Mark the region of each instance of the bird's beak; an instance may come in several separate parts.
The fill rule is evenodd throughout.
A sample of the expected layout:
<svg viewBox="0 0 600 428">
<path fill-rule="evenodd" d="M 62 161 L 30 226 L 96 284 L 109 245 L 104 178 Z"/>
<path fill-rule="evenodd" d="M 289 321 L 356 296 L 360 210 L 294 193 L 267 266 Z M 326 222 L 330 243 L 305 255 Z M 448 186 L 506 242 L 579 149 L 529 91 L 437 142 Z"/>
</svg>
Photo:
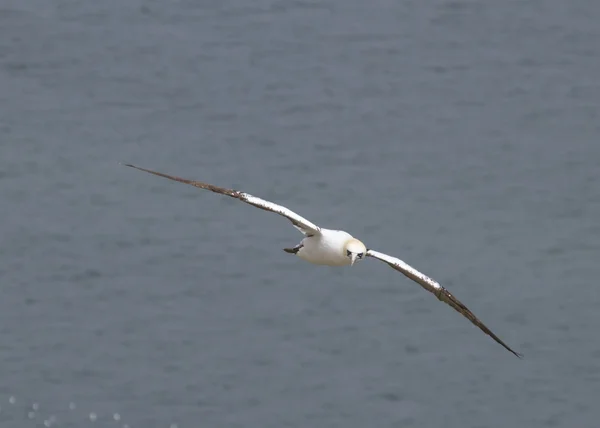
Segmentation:
<svg viewBox="0 0 600 428">
<path fill-rule="evenodd" d="M 353 265 L 356 259 L 357 255 L 354 253 L 352 253 L 351 256 L 351 266 Z"/>
</svg>

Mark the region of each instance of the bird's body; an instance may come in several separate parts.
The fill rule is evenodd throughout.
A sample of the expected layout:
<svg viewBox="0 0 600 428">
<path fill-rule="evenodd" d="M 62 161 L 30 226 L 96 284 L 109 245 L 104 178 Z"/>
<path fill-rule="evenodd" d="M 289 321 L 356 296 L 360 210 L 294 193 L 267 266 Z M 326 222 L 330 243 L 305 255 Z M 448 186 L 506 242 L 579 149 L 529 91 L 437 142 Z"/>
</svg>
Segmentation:
<svg viewBox="0 0 600 428">
<path fill-rule="evenodd" d="M 127 163 L 127 166 L 159 176 L 231 197 L 240 200 L 263 210 L 276 213 L 287 218 L 305 237 L 299 244 L 292 248 L 284 248 L 285 252 L 293 254 L 306 261 L 317 265 L 340 266 L 354 265 L 356 261 L 369 257 L 382 261 L 412 280 L 460 313 L 506 349 L 515 355 L 521 357 L 519 353 L 515 352 L 482 323 L 471 311 L 436 281 L 399 259 L 380 252 L 369 249 L 360 241 L 345 231 L 321 228 L 287 208 L 240 191 L 224 188 L 201 182 L 182 178 L 138 167 Z"/>
<path fill-rule="evenodd" d="M 299 248 L 296 254 L 299 258 L 311 263 L 320 265 L 337 266 L 343 266 L 350 265 L 351 261 L 345 253 L 345 244 L 353 238 L 350 234 L 344 231 L 326 229 L 322 228 L 320 234 L 305 237 L 298 246 Z"/>
</svg>

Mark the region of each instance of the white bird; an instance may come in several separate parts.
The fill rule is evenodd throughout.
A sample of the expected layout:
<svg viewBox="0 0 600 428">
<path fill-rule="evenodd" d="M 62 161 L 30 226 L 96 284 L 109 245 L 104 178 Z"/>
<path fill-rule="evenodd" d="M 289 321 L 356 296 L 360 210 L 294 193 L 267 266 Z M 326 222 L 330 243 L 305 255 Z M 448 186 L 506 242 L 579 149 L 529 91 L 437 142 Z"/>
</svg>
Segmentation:
<svg viewBox="0 0 600 428">
<path fill-rule="evenodd" d="M 305 236 L 299 244 L 291 248 L 285 248 L 284 251 L 314 264 L 334 266 L 352 265 L 356 262 L 366 257 L 374 258 L 384 262 L 420 285 L 426 290 L 432 293 L 441 301 L 449 305 L 469 320 L 506 349 L 521 359 L 522 355 L 509 347 L 477 318 L 467 307 L 437 282 L 401 260 L 383 253 L 368 249 L 361 241 L 344 231 L 321 228 L 287 208 L 240 191 L 224 188 L 201 182 L 182 178 L 146 169 L 129 164 L 124 165 L 159 176 L 235 198 L 261 209 L 279 214 L 287 218 Z"/>
</svg>

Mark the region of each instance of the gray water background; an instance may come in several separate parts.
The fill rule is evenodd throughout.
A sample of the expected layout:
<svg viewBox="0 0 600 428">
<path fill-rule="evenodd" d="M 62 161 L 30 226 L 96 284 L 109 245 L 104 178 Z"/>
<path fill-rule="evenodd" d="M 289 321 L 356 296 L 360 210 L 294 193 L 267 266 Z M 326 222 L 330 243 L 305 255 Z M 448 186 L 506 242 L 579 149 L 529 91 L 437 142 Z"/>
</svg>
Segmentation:
<svg viewBox="0 0 600 428">
<path fill-rule="evenodd" d="M 120 426 L 109 418 L 116 411 L 132 427 L 345 427 L 600 427 L 600 244 L 600 3 L 594 0 L 451 1 L 327 0 L 171 0 L 3 0 L 0 4 L 0 415 L 3 427 L 34 427 L 54 412 L 65 426 Z M 321 226 L 347 229 L 370 247 L 400 257 L 444 284 L 525 359 L 518 360 L 429 293 L 383 264 L 371 259 L 345 269 L 313 266 L 280 251 L 302 239 L 286 220 L 224 197 L 125 168 L 122 161 L 243 190 L 288 206 Z M 25 409 L 34 401 L 41 404 L 35 419 L 27 420 Z M 99 414 L 96 423 L 86 418 L 90 410 Z"/>
</svg>

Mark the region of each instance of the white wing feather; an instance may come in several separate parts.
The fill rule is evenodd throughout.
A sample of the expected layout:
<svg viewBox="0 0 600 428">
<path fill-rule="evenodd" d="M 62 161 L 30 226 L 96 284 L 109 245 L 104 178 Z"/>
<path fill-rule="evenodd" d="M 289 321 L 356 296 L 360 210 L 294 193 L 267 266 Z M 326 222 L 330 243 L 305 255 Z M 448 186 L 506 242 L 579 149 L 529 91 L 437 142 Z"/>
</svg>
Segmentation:
<svg viewBox="0 0 600 428">
<path fill-rule="evenodd" d="M 296 228 L 303 233 L 308 236 L 316 235 L 321 233 L 321 229 L 313 223 L 285 207 L 242 192 L 239 198 L 241 200 L 256 207 L 279 214 L 289 219 Z"/>
</svg>

